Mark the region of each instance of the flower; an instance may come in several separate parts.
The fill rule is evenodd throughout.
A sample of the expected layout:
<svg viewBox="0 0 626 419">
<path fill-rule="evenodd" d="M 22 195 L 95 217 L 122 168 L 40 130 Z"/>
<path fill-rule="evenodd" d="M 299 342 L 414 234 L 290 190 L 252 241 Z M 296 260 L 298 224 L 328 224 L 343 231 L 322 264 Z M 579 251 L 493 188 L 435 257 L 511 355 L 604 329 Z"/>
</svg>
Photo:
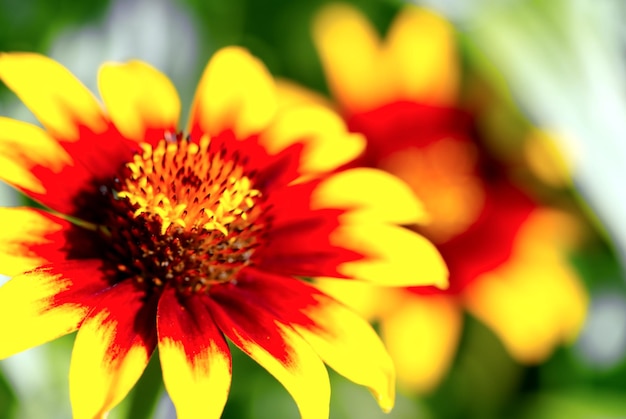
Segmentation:
<svg viewBox="0 0 626 419">
<path fill-rule="evenodd" d="M 383 346 L 367 322 L 301 278 L 325 276 L 396 285 L 424 283 L 445 285 L 447 270 L 435 248 L 422 237 L 394 225 L 420 219 L 423 211 L 406 186 L 385 172 L 370 169 L 334 170 L 362 152 L 363 138 L 347 132 L 340 118 L 326 109 L 310 106 L 277 110 L 275 86 L 265 67 L 244 50 L 232 47 L 216 52 L 199 82 L 186 135 L 177 132 L 180 104 L 175 89 L 164 75 L 143 62 L 103 65 L 99 74 L 99 88 L 105 108 L 60 64 L 37 54 L 17 53 L 0 55 L 0 78 L 31 110 L 45 128 L 0 117 L 0 178 L 43 204 L 45 208 L 0 208 L 0 267 L 13 278 L 0 288 L 0 359 L 78 329 L 70 365 L 70 396 L 75 419 L 101 417 L 123 399 L 141 374 L 157 346 L 165 385 L 180 417 L 219 418 L 227 398 L 231 376 L 231 360 L 226 338 L 275 376 L 293 396 L 304 419 L 328 417 L 330 388 L 324 362 L 349 379 L 370 388 L 385 411 L 393 407 L 395 370 Z M 419 267 L 404 259 L 408 249 L 422 248 Z"/>
<path fill-rule="evenodd" d="M 422 202 L 430 218 L 430 224 L 417 228 L 436 244 L 450 269 L 450 287 L 445 290 L 428 287 L 411 287 L 382 290 L 371 286 L 323 281 L 324 289 L 371 319 L 379 322 L 384 341 L 397 366 L 399 382 L 415 392 L 427 392 L 436 387 L 452 362 L 462 330 L 463 311 L 467 310 L 491 328 L 515 358 L 524 362 L 538 362 L 546 358 L 557 344 L 574 339 L 582 324 L 586 308 L 586 295 L 577 275 L 568 264 L 566 251 L 578 238 L 580 229 L 574 217 L 561 210 L 540 205 L 510 179 L 504 169 L 477 139 L 473 114 L 462 106 L 459 92 L 460 76 L 452 26 L 441 17 L 429 11 L 411 6 L 404 8 L 391 25 L 385 42 L 381 41 L 376 32 L 362 15 L 349 5 L 331 5 L 320 13 L 314 24 L 314 38 L 331 92 L 351 131 L 364 134 L 368 141 L 366 151 L 358 164 L 385 170 L 403 179 Z M 294 103 L 320 100 L 284 85 L 286 102 Z"/>
</svg>

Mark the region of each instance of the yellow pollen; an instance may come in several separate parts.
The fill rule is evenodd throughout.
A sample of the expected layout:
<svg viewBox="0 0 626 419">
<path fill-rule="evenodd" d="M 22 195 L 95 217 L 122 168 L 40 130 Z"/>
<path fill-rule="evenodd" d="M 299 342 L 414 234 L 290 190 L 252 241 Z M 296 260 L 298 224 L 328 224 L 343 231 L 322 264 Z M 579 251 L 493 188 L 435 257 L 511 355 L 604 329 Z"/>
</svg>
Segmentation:
<svg viewBox="0 0 626 419">
<path fill-rule="evenodd" d="M 145 143 L 141 143 L 142 153 L 135 155 L 134 160 L 126 165 L 128 173 L 117 194 L 118 199 L 125 199 L 135 207 L 134 217 L 145 216 L 160 220 L 162 235 L 166 234 L 171 225 L 189 231 L 200 229 L 217 232 L 226 237 L 232 233 L 246 228 L 250 222 L 250 215 L 260 194 L 259 190 L 253 188 L 250 178 L 244 175 L 243 167 L 233 159 L 226 159 L 218 153 L 209 152 L 210 139 L 205 136 L 197 143 L 181 140 L 174 142 L 163 139 L 154 147 Z"/>
</svg>

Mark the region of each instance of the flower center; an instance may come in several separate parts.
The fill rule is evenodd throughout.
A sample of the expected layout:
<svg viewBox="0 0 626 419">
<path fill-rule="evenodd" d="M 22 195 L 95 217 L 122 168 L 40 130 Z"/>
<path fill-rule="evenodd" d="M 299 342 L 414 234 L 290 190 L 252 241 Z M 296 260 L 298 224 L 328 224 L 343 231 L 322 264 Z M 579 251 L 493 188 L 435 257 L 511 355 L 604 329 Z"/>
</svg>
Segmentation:
<svg viewBox="0 0 626 419">
<path fill-rule="evenodd" d="M 236 154 L 227 158 L 226 150 L 212 150 L 209 138 L 204 136 L 198 143 L 177 137 L 160 140 L 155 147 L 145 143 L 141 144 L 143 152 L 135 155 L 133 161 L 126 165 L 120 178 L 116 180 L 110 197 L 111 211 L 101 233 L 109 244 L 106 271 L 115 282 L 130 279 L 150 292 L 158 291 L 166 285 L 172 286 L 185 295 L 208 291 L 212 285 L 232 281 L 240 270 L 251 263 L 251 258 L 265 225 L 260 221 L 262 202 L 262 193 L 253 187 L 253 179 L 245 171 L 245 165 Z"/>
</svg>

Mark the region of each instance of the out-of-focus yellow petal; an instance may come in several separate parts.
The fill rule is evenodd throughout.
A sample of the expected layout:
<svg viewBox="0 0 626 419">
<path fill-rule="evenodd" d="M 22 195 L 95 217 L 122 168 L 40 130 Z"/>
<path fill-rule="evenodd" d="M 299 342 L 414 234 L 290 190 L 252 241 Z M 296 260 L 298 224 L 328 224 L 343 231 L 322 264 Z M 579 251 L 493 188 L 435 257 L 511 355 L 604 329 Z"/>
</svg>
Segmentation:
<svg viewBox="0 0 626 419">
<path fill-rule="evenodd" d="M 414 295 L 405 299 L 403 304 L 398 305 L 390 314 L 381 319 L 381 333 L 390 354 L 395 363 L 398 377 L 399 384 L 413 392 L 424 393 L 434 389 L 439 383 L 449 368 L 455 354 L 460 334 L 462 323 L 462 314 L 458 303 L 448 296 L 437 296 L 431 295 L 424 297 Z"/>
<path fill-rule="evenodd" d="M 421 102 L 439 104 L 451 104 L 455 102 L 458 88 L 459 68 L 453 30 L 451 24 L 433 12 L 410 6 L 404 9 L 394 21 L 387 36 L 386 53 L 394 71 L 392 78 L 395 82 L 398 94 L 403 98 L 417 100 Z"/>
<path fill-rule="evenodd" d="M 54 172 L 58 172 L 65 166 L 72 163 L 72 160 L 61 146 L 43 130 L 36 126 L 23 122 L 3 117 L 0 117 L 0 173 L 0 179 L 17 188 L 38 193 L 45 193 L 46 189 L 39 178 L 32 173 L 31 169 L 39 165 L 47 168 Z"/>
<path fill-rule="evenodd" d="M 579 223 L 566 213 L 554 210 L 540 209 L 532 213 L 516 237 L 514 252 L 509 262 L 498 269 L 479 278 L 469 286 L 464 295 L 468 309 L 477 317 L 494 330 L 507 348 L 518 360 L 525 362 L 540 362 L 550 355 L 556 345 L 574 340 L 581 328 L 586 314 L 588 299 L 582 284 L 563 253 L 578 243 L 582 233 Z"/>
<path fill-rule="evenodd" d="M 108 63 L 101 67 L 98 78 L 99 88 L 101 95 L 111 119 L 122 134 L 128 138 L 138 141 L 146 141 L 146 132 L 153 131 L 161 132 L 168 131 L 172 133 L 176 132 L 181 107 L 179 98 L 175 88 L 166 76 L 151 66 L 141 61 L 130 61 L 123 64 Z"/>
<path fill-rule="evenodd" d="M 270 153 L 274 154 L 295 143 L 303 143 L 305 147 L 300 165 L 303 172 L 310 173 L 328 172 L 356 158 L 365 149 L 365 140 L 361 135 L 348 133 L 345 124 L 341 118 L 329 109 L 317 106 L 303 106 L 289 109 L 281 112 L 269 127 L 260 137 L 259 141 Z"/>
<path fill-rule="evenodd" d="M 334 4 L 324 8 L 320 14 L 315 18 L 313 33 L 315 43 L 325 70 L 329 86 L 334 96 L 342 106 L 352 113 L 367 110 L 384 103 L 390 93 L 389 88 L 392 82 L 389 76 L 388 68 L 389 63 L 382 59 L 381 44 L 379 37 L 374 29 L 364 16 L 351 6 L 340 4 Z"/>
<path fill-rule="evenodd" d="M 332 233 L 331 240 L 334 244 L 366 255 L 365 259 L 344 263 L 338 267 L 338 271 L 343 275 L 385 286 L 404 286 L 433 285 L 446 289 L 448 282 L 448 271 L 444 261 L 434 245 L 423 237 L 409 230 L 400 227 L 387 225 L 356 225 L 348 224 L 340 227 Z"/>
<path fill-rule="evenodd" d="M 75 331 L 87 312 L 88 307 L 76 304 L 56 304 L 53 300 L 55 296 L 69 288 L 72 281 L 57 273 L 52 273 L 45 271 L 32 271 L 12 278 L 0 288 L 0 318 L 4 319 L 0 323 L 0 331 L 2 338 L 0 345 L 0 359 L 6 358 L 24 350 L 44 343 Z"/>
<path fill-rule="evenodd" d="M 533 211 L 518 233 L 515 244 L 517 253 L 525 255 L 524 257 L 541 259 L 549 254 L 562 255 L 566 252 L 574 249 L 582 243 L 587 232 L 581 224 L 580 220 L 573 215 L 563 211 L 554 209 L 543 208 Z"/>
<path fill-rule="evenodd" d="M 95 98 L 67 69 L 57 62 L 44 56 L 33 53 L 5 53 L 0 55 L 0 78 L 22 101 L 29 108 L 42 124 L 54 137 L 69 141 L 75 141 L 79 139 L 79 126 L 89 127 L 93 132 L 103 132 L 108 124 L 100 106 Z"/>
<path fill-rule="evenodd" d="M 547 261 L 519 260 L 510 263 L 495 272 L 480 277 L 465 291 L 464 296 L 468 310 L 493 330 L 513 356 L 520 361 L 530 363 L 537 363 L 546 359 L 557 345 L 573 340 L 582 327 L 587 307 L 587 298 L 580 283 L 574 274 L 566 265 L 564 261 L 549 263 Z"/>
<path fill-rule="evenodd" d="M 341 172 L 323 181 L 313 192 L 311 199 L 311 209 L 331 208 L 353 209 L 345 217 L 349 222 L 364 223 L 386 223 L 409 224 L 426 222 L 429 218 L 422 205 L 417 199 L 408 185 L 398 178 L 383 171 L 369 168 L 357 168 Z"/>
<path fill-rule="evenodd" d="M 231 360 L 228 346 L 213 320 L 207 308 L 196 298 L 189 299 L 182 305 L 171 290 L 166 290 L 160 299 L 158 313 L 159 355 L 163 371 L 163 377 L 166 388 L 175 407 L 178 419 L 219 419 L 226 403 L 231 381 Z"/>
<path fill-rule="evenodd" d="M 81 325 L 75 341 L 69 372 L 70 390 L 73 418 L 78 419 L 102 418 L 124 398 L 142 374 L 156 345 L 156 330 L 155 326 L 156 310 L 145 305 L 145 293 L 137 289 L 132 282 L 127 281 L 118 284 L 101 294 L 98 307 L 93 308 Z"/>
<path fill-rule="evenodd" d="M 566 155 L 567 150 L 558 147 L 557 141 L 558 135 L 547 130 L 533 129 L 528 135 L 524 144 L 524 153 L 531 170 L 542 180 L 548 184 L 557 187 L 571 186 L 573 177 L 572 175 L 575 164 L 573 156 Z"/>
<path fill-rule="evenodd" d="M 368 387 L 375 397 L 383 411 L 388 412 L 392 409 L 395 401 L 395 373 L 393 364 L 377 334 L 368 323 L 352 311 L 336 301 L 322 294 L 315 297 L 320 304 L 311 305 L 304 309 L 303 313 L 315 322 L 315 326 L 309 327 L 294 325 L 295 330 L 308 342 L 319 355 L 323 361 L 340 374 L 358 384 Z"/>
<path fill-rule="evenodd" d="M 228 129 L 233 129 L 238 139 L 242 139 L 248 136 L 262 131 L 272 119 L 276 111 L 277 105 L 276 91 L 272 77 L 263 64 L 243 49 L 238 47 L 229 47 L 220 50 L 212 57 L 204 72 L 198 86 L 191 110 L 190 133 L 199 135 L 204 134 L 215 135 Z"/>
<path fill-rule="evenodd" d="M 294 106 L 315 105 L 333 109 L 333 104 L 329 99 L 316 92 L 289 80 L 279 78 L 275 80 L 278 102 L 278 109 L 284 109 L 289 108 Z"/>
<path fill-rule="evenodd" d="M 484 207 L 486 195 L 484 182 L 477 173 L 478 153 L 475 144 L 451 138 L 443 138 L 421 148 L 409 147 L 390 154 L 379 160 L 377 167 L 403 180 L 423 203 L 425 212 L 429 214 L 430 222 L 421 230 L 435 243 L 441 243 L 466 231 L 480 215 Z"/>
</svg>

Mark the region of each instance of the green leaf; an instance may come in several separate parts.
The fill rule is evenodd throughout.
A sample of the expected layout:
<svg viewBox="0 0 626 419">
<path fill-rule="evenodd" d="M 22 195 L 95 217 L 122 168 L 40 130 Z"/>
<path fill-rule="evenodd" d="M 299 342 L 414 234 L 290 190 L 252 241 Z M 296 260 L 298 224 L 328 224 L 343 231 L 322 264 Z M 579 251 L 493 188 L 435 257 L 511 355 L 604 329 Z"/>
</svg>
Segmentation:
<svg viewBox="0 0 626 419">
<path fill-rule="evenodd" d="M 11 417 L 10 415 L 17 403 L 16 396 L 11 387 L 9 383 L 6 379 L 4 375 L 2 370 L 0 368 L 0 417 L 5 418 Z"/>
<path fill-rule="evenodd" d="M 524 402 L 519 411 L 518 419 L 548 419 L 561 418 L 576 419 L 601 418 L 617 418 L 626 416 L 626 400 L 621 393 L 604 392 L 588 389 L 574 390 L 576 391 L 543 393 L 531 396 Z"/>
</svg>

